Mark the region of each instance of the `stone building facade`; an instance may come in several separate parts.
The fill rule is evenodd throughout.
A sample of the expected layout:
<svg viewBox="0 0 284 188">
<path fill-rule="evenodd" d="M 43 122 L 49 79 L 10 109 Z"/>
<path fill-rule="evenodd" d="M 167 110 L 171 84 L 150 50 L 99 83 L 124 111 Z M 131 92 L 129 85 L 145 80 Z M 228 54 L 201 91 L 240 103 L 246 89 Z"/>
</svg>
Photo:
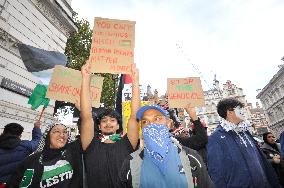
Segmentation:
<svg viewBox="0 0 284 188">
<path fill-rule="evenodd" d="M 22 139 L 30 139 L 34 121 L 35 121 L 41 109 L 37 111 L 32 111 L 27 103 L 28 99 L 34 87 L 39 81 L 31 74 L 27 71 L 21 59 L 18 49 L 17 44 L 22 43 L 46 50 L 64 52 L 67 39 L 70 34 L 78 30 L 72 20 L 73 11 L 71 7 L 71 0 L 0 0 L 0 85 L 0 134 L 7 123 L 14 122 L 20 123 L 25 129 Z M 51 104 L 46 110 L 43 121 L 43 125 L 49 122 L 52 118 L 54 104 Z"/>
<path fill-rule="evenodd" d="M 279 70 L 262 90 L 259 90 L 257 97 L 261 102 L 268 120 L 269 127 L 273 133 L 277 136 L 284 130 L 284 65 L 280 65 Z"/>
<path fill-rule="evenodd" d="M 248 107 L 251 115 L 251 125 L 253 126 L 254 130 L 253 129 L 254 134 L 258 136 L 262 136 L 262 134 L 269 131 L 268 126 L 268 121 L 265 115 L 263 108 L 262 109 L 257 101 L 256 104 L 256 108 L 253 108 L 252 104 L 250 103 L 248 103 Z"/>
</svg>

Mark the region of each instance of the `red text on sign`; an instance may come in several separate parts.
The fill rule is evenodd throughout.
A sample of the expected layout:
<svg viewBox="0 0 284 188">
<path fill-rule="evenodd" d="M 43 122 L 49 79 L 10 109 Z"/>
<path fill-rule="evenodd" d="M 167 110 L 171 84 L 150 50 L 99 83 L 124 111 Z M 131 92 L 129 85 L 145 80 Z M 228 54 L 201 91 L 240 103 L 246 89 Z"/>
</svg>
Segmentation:
<svg viewBox="0 0 284 188">
<path fill-rule="evenodd" d="M 118 58 L 116 57 L 100 56 L 96 56 L 95 54 L 92 54 L 89 59 L 91 63 L 92 62 L 95 62 L 100 61 L 98 62 L 103 62 L 111 64 L 115 64 L 118 63 Z"/>
<path fill-rule="evenodd" d="M 181 93 L 170 93 L 168 94 L 168 98 L 172 100 L 188 99 L 192 100 L 199 99 L 203 99 L 202 96 L 198 95 L 198 93 L 194 92 L 183 92 Z"/>
</svg>

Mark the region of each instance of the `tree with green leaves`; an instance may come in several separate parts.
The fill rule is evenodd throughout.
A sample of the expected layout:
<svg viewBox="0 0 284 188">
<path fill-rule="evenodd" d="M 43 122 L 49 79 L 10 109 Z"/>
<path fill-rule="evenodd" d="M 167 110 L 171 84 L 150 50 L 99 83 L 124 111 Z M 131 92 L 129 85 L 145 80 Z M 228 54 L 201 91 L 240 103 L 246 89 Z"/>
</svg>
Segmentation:
<svg viewBox="0 0 284 188">
<path fill-rule="evenodd" d="M 78 29 L 77 32 L 71 34 L 68 39 L 66 45 L 65 52 L 66 57 L 67 55 L 68 64 L 67 62 L 67 67 L 78 70 L 81 70 L 81 68 L 89 57 L 92 40 L 92 29 L 90 28 L 90 24 L 87 20 L 83 19 L 79 19 L 77 14 L 76 12 L 73 16 L 73 20 L 75 24 Z M 117 79 L 117 75 L 113 75 L 108 73 L 104 73 L 102 74 L 96 74 L 103 77 L 104 77 L 103 89 L 101 97 L 101 103 L 105 103 L 104 104 L 105 107 L 114 109 L 114 102 L 115 100 L 114 91 L 117 90 L 117 84 L 115 86 L 115 90 L 114 87 L 114 83 L 117 83 Z"/>
<path fill-rule="evenodd" d="M 90 51 L 92 39 L 92 31 L 90 27 L 90 25 L 88 21 L 83 19 L 78 19 L 76 12 L 73 17 L 73 19 L 77 28 L 78 28 L 77 32 L 71 34 L 68 39 L 66 44 L 65 53 L 66 57 L 67 55 L 68 62 L 67 67 L 72 68 L 77 70 L 81 70 L 82 65 L 85 64 L 85 63 L 88 58 L 90 54 Z"/>
</svg>

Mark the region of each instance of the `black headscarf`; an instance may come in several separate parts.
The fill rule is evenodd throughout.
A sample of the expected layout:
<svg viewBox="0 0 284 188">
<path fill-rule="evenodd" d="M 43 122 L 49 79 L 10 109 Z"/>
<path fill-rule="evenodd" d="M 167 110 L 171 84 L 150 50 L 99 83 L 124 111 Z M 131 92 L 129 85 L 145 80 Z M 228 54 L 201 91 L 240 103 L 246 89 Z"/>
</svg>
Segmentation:
<svg viewBox="0 0 284 188">
<path fill-rule="evenodd" d="M 67 142 L 65 146 L 59 149 L 54 149 L 50 148 L 50 133 L 52 129 L 54 126 L 59 124 L 64 125 L 58 122 L 54 122 L 48 126 L 47 127 L 40 142 L 36 152 L 42 152 L 40 159 L 40 163 L 42 163 L 44 161 L 49 161 L 51 160 L 62 156 L 66 148 L 67 144 L 71 142 L 69 130 L 68 133 L 68 138 Z"/>
</svg>

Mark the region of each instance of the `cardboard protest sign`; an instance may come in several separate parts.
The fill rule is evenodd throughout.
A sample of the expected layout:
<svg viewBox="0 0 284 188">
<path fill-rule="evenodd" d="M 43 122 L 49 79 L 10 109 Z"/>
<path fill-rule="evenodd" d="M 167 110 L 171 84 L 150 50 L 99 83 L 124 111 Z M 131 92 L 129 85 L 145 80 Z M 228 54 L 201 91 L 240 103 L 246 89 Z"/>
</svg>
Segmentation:
<svg viewBox="0 0 284 188">
<path fill-rule="evenodd" d="M 127 127 L 128 121 L 130 117 L 131 113 L 131 103 L 130 101 L 126 101 L 122 103 L 122 107 L 123 117 L 122 116 L 123 122 L 123 132 L 126 133 L 127 131 Z M 150 101 L 141 101 L 141 107 L 147 105 L 149 105 L 154 104 Z M 141 129 L 140 132 L 141 134 Z"/>
<path fill-rule="evenodd" d="M 53 74 L 51 80 L 49 84 L 48 89 L 46 96 L 47 98 L 74 103 L 75 103 L 77 98 L 78 102 L 80 100 L 81 82 L 82 77 L 80 71 L 69 68 L 62 66 L 59 65 L 55 66 Z M 99 107 L 100 105 L 100 100 L 102 89 L 103 81 L 104 77 L 92 76 L 91 83 L 91 94 L 92 106 L 95 107 Z"/>
<path fill-rule="evenodd" d="M 88 61 L 91 63 L 91 71 L 99 73 L 107 73 L 118 74 L 116 73 L 131 74 L 131 66 L 134 61 L 135 32 L 135 22 L 131 21 L 102 18 L 96 17 L 95 19 L 92 40 L 90 56 Z"/>
<path fill-rule="evenodd" d="M 169 78 L 167 79 L 167 83 L 168 103 L 170 108 L 185 108 L 189 102 L 191 105 L 195 107 L 200 107 L 205 106 L 205 101 L 203 92 L 200 79 L 199 77 L 191 77 L 187 78 Z"/>
</svg>

